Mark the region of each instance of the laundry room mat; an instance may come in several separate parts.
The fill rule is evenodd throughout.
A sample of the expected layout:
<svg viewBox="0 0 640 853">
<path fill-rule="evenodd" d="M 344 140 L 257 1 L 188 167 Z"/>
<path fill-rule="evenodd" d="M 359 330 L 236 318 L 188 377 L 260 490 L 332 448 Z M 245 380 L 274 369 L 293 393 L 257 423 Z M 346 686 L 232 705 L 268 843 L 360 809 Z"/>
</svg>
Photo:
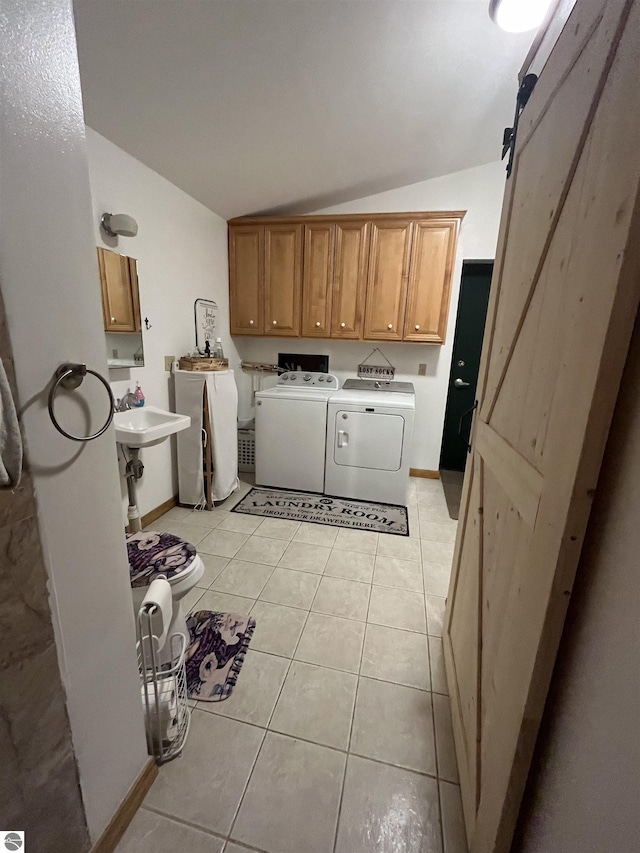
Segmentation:
<svg viewBox="0 0 640 853">
<path fill-rule="evenodd" d="M 188 697 L 193 700 L 220 701 L 230 696 L 236 684 L 256 624 L 254 619 L 236 614 L 202 610 L 191 614 L 187 619 L 190 641 L 186 654 L 186 672 Z"/>
<path fill-rule="evenodd" d="M 409 530 L 407 509 L 403 506 L 348 499 L 277 489 L 263 489 L 253 488 L 230 510 L 238 513 L 334 526 L 351 529 L 408 536 Z"/>
</svg>

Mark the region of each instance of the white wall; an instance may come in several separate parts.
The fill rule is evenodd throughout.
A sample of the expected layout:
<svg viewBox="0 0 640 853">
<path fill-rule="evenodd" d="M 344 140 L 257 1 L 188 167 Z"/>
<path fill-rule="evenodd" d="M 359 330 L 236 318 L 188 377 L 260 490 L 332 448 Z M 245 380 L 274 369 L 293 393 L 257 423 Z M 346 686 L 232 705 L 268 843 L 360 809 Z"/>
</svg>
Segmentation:
<svg viewBox="0 0 640 853">
<path fill-rule="evenodd" d="M 75 36 L 70 0 L 3 0 L 0 16 L 3 50 L 0 84 L 0 270 L 30 466 L 33 475 L 44 558 L 48 574 L 56 642 L 91 840 L 96 840 L 147 761 L 135 652 L 135 639 L 128 568 L 122 526 L 120 492 L 113 427 L 97 441 L 76 445 L 56 432 L 48 416 L 45 397 L 55 368 L 66 360 L 80 361 L 107 375 Z M 68 428 L 79 430 L 97 426 L 105 415 L 105 393 L 90 376 L 71 400 L 87 399 L 93 423 L 87 424 L 79 406 L 61 400 L 58 413 Z"/>
<path fill-rule="evenodd" d="M 164 355 L 181 356 L 195 347 L 194 302 L 197 298 L 213 299 L 219 307 L 218 327 L 225 353 L 235 365 L 238 358 L 229 334 L 227 238 L 226 221 L 88 127 L 87 136 L 95 244 L 137 258 L 142 319 L 148 318 L 152 328 L 143 331 L 145 366 L 141 368 L 110 370 L 110 380 L 115 396 L 120 397 L 139 382 L 149 404 L 173 409 L 172 379 L 164 367 Z M 142 450 L 141 457 L 145 465 L 144 477 L 138 482 L 138 498 L 141 515 L 146 513 L 178 493 L 175 442 L 173 438 L 160 445 Z M 138 221 L 139 231 L 135 238 L 119 238 L 116 246 L 99 229 L 99 219 L 104 211 L 130 214 Z M 121 482 L 124 517 L 127 510 L 125 479 Z"/>
<path fill-rule="evenodd" d="M 640 829 L 640 735 L 639 622 L 640 580 L 637 557 L 640 552 L 640 454 L 640 403 L 637 392 L 640 382 L 640 324 L 637 320 L 580 562 L 537 750 L 535 766 L 525 798 L 517 842 L 512 849 L 525 853 L 626 853 L 639 849 Z"/>
<path fill-rule="evenodd" d="M 432 470 L 438 469 L 461 272 L 463 259 L 492 259 L 495 254 L 505 180 L 504 163 L 495 162 L 354 201 L 315 212 L 336 214 L 444 210 L 467 210 L 459 238 L 446 343 L 442 346 L 402 343 L 382 343 L 379 347 L 397 368 L 396 379 L 414 382 L 416 390 L 416 412 L 411 467 Z M 235 342 L 240 356 L 249 361 L 277 361 L 277 352 L 327 353 L 330 358 L 329 370 L 337 374 L 340 380 L 354 375 L 358 365 L 375 346 L 375 342 L 320 341 L 307 340 L 235 337 Z M 246 375 L 239 380 L 241 391 L 241 417 L 252 417 L 250 381 Z M 426 377 L 417 376 L 419 363 L 427 363 Z M 270 377 L 262 380 L 265 386 L 274 382 Z"/>
</svg>

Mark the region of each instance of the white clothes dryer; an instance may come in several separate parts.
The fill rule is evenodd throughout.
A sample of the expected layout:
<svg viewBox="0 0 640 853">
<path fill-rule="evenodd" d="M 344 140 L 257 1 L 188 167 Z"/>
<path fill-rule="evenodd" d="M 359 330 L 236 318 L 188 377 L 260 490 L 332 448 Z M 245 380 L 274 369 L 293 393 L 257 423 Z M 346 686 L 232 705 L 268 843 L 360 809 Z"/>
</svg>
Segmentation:
<svg viewBox="0 0 640 853">
<path fill-rule="evenodd" d="M 268 486 L 321 493 L 324 489 L 327 416 L 327 401 L 338 390 L 338 379 L 330 373 L 291 371 L 281 375 L 274 387 L 256 393 L 255 455 L 256 473 L 256 485 Z"/>
<path fill-rule="evenodd" d="M 345 380 L 343 388 L 331 397 L 328 404 L 325 485 L 325 494 L 406 506 L 409 481 L 409 469 L 415 407 L 415 393 L 412 383 L 359 379 Z"/>
</svg>

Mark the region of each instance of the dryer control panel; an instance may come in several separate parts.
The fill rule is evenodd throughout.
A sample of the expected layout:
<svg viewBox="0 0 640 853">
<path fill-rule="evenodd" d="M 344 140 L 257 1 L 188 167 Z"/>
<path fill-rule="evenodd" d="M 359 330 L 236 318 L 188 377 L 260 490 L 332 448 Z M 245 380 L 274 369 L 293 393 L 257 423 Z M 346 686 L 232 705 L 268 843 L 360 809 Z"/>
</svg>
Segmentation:
<svg viewBox="0 0 640 853">
<path fill-rule="evenodd" d="M 315 386 L 321 388 L 338 389 L 338 381 L 336 376 L 329 373 L 296 371 L 288 371 L 279 376 L 278 381 L 278 385 L 286 385 L 292 387 L 296 386 L 301 387 Z"/>
</svg>

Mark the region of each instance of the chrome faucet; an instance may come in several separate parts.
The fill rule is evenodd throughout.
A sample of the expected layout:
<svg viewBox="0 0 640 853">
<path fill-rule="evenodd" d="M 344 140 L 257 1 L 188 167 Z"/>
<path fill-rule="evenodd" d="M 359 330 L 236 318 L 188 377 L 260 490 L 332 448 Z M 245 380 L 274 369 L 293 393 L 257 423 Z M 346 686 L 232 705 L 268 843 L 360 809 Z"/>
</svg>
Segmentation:
<svg viewBox="0 0 640 853">
<path fill-rule="evenodd" d="M 116 399 L 114 409 L 115 412 L 123 412 L 136 407 L 138 400 L 136 396 L 133 392 L 127 392 L 122 398 Z"/>
</svg>

